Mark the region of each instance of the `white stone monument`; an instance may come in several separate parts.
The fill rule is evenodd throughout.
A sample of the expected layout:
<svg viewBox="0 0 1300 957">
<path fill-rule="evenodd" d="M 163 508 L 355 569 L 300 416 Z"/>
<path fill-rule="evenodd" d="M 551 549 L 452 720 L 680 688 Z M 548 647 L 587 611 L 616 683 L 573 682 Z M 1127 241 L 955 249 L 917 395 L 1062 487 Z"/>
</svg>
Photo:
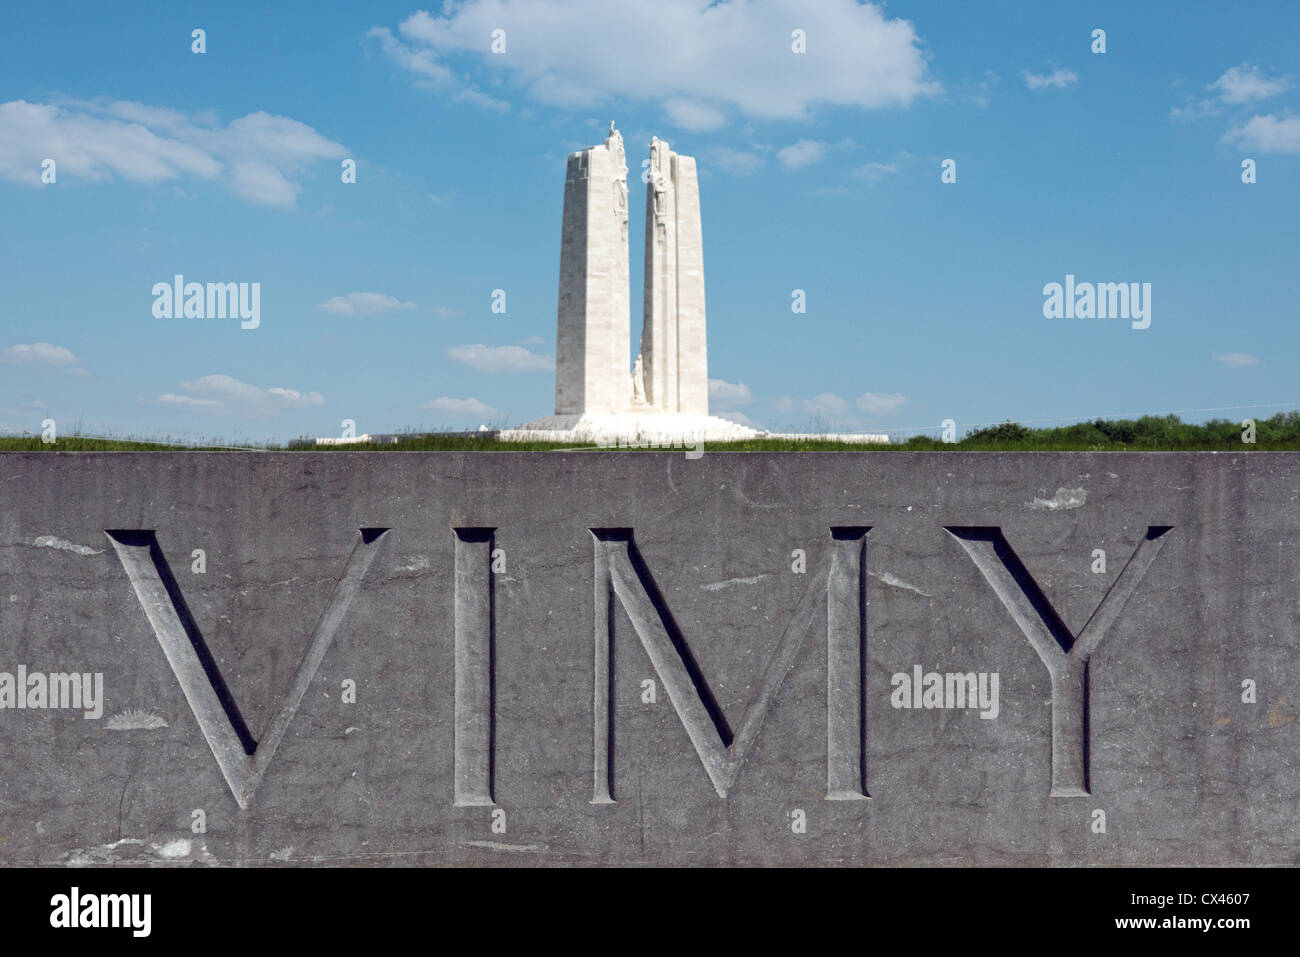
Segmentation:
<svg viewBox="0 0 1300 957">
<path fill-rule="evenodd" d="M 631 401 L 628 379 L 629 335 L 629 269 L 627 168 L 622 138 L 612 124 L 604 144 L 568 156 L 562 223 L 556 366 L 556 416 L 588 414 L 627 412 Z"/>
<path fill-rule="evenodd" d="M 629 374 L 630 322 L 627 165 L 622 138 L 612 122 L 604 143 L 570 155 L 567 161 L 562 226 L 557 328 L 555 414 L 501 434 L 502 438 L 592 442 L 604 445 L 676 445 L 772 436 L 709 414 L 702 228 L 695 158 L 675 153 L 666 141 L 652 138 L 647 182 L 643 321 L 640 352 Z M 885 436 L 835 436 L 852 441 L 888 441 Z"/>
<path fill-rule="evenodd" d="M 657 411 L 708 416 L 708 402 L 703 251 L 698 182 L 694 158 L 677 154 L 656 137 L 651 141 L 646 203 L 644 294 L 644 321 L 641 343 L 646 404 Z"/>
</svg>

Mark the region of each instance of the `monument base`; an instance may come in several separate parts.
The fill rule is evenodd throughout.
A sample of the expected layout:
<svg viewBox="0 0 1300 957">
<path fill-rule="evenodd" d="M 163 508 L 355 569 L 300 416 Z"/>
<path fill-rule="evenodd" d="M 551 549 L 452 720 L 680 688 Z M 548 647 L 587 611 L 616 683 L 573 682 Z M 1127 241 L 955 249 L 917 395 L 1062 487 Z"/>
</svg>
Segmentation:
<svg viewBox="0 0 1300 957">
<path fill-rule="evenodd" d="M 623 413 L 590 413 L 553 415 L 499 433 L 498 438 L 508 441 L 573 441 L 611 447 L 641 447 L 691 445 L 703 442 L 732 442 L 750 439 L 815 439 L 870 444 L 889 444 L 889 437 L 884 434 L 852 433 L 818 435 L 769 432 L 741 425 L 716 416 L 646 411 L 635 411 Z"/>
<path fill-rule="evenodd" d="M 602 446 L 640 446 L 693 444 L 699 442 L 739 441 L 763 436 L 760 431 L 715 416 L 645 411 L 644 412 L 567 414 L 544 417 L 515 429 L 501 431 L 498 437 L 505 440 L 593 442 Z"/>
</svg>

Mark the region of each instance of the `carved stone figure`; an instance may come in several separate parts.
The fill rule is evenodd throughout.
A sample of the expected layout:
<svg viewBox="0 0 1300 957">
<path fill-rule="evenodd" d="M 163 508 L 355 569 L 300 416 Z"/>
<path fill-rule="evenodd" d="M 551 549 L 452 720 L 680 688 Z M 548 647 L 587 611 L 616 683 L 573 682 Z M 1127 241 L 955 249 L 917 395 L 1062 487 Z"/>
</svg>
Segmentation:
<svg viewBox="0 0 1300 957">
<path fill-rule="evenodd" d="M 644 383 L 644 375 L 642 358 L 639 353 L 634 364 L 632 376 L 632 402 L 634 406 L 646 406 L 646 401 Z"/>
</svg>

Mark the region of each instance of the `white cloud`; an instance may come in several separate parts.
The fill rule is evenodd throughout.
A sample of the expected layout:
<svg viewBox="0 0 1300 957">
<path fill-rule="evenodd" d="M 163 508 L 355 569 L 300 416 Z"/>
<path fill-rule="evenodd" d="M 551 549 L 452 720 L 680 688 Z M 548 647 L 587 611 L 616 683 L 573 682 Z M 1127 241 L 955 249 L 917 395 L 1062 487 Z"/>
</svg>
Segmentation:
<svg viewBox="0 0 1300 957">
<path fill-rule="evenodd" d="M 373 27 L 368 32 L 367 36 L 378 41 L 385 54 L 401 67 L 421 77 L 426 81 L 438 86 L 451 85 L 456 82 L 456 75 L 452 70 L 437 61 L 432 51 L 428 49 L 417 49 L 409 47 L 396 37 L 389 28 Z"/>
<path fill-rule="evenodd" d="M 905 404 L 906 400 L 902 394 L 879 394 L 870 392 L 864 394 L 855 400 L 855 404 L 858 409 L 871 415 L 886 415 L 895 412 Z"/>
<path fill-rule="evenodd" d="M 316 308 L 328 312 L 345 315 L 366 315 L 417 308 L 414 302 L 404 302 L 385 294 L 365 292 L 353 292 L 342 296 L 337 296 L 318 304 Z"/>
<path fill-rule="evenodd" d="M 1026 70 L 1023 75 L 1027 86 L 1029 90 L 1052 89 L 1063 89 L 1077 84 L 1078 76 L 1073 70 L 1057 69 L 1049 74 L 1035 74 Z"/>
<path fill-rule="evenodd" d="M 67 367 L 79 365 L 79 360 L 71 351 L 64 347 L 43 342 L 28 344 L 17 344 L 6 348 L 2 353 L 5 361 L 16 364 Z"/>
<path fill-rule="evenodd" d="M 725 125 L 726 119 L 725 114 L 718 108 L 678 97 L 673 97 L 663 104 L 664 109 L 671 121 L 684 129 L 694 132 L 704 132 L 718 129 Z"/>
<path fill-rule="evenodd" d="M 1246 123 L 1229 131 L 1224 137 L 1224 141 L 1236 143 L 1245 148 L 1265 152 L 1300 153 L 1300 117 L 1277 118 L 1270 114 L 1254 116 Z"/>
<path fill-rule="evenodd" d="M 852 405 L 841 396 L 831 393 L 823 393 L 801 401 L 801 406 L 803 411 L 812 417 L 811 427 L 815 430 L 853 429 L 860 425 L 858 418 L 854 415 Z"/>
<path fill-rule="evenodd" d="M 1243 63 L 1227 70 L 1215 81 L 1205 88 L 1211 92 L 1211 96 L 1197 100 L 1189 100 L 1183 107 L 1174 107 L 1171 111 L 1171 116 L 1177 119 L 1194 120 L 1216 115 L 1222 112 L 1225 105 L 1233 106 L 1273 97 L 1291 88 L 1293 84 L 1293 78 L 1289 76 L 1265 76 L 1256 65 Z"/>
<path fill-rule="evenodd" d="M 470 86 L 457 91 L 454 98 L 459 101 L 466 102 L 481 108 L 503 113 L 509 111 L 509 104 L 506 102 L 481 91 L 476 88 Z"/>
<path fill-rule="evenodd" d="M 460 310 L 445 306 L 437 306 L 433 308 L 434 314 L 441 318 L 450 318 L 462 315 Z"/>
<path fill-rule="evenodd" d="M 841 416 L 848 412 L 849 406 L 846 400 L 836 394 L 822 393 L 810 399 L 803 400 L 802 405 L 805 412 L 830 416 Z"/>
<path fill-rule="evenodd" d="M 450 358 L 484 372 L 507 372 L 548 371 L 554 369 L 554 360 L 531 352 L 519 346 L 512 345 L 498 346 L 489 346 L 481 344 L 455 346 L 448 351 Z"/>
<path fill-rule="evenodd" d="M 821 161 L 825 156 L 827 148 L 824 142 L 802 139 L 795 143 L 782 149 L 777 152 L 777 159 L 787 170 L 796 170 L 808 165 Z"/>
<path fill-rule="evenodd" d="M 368 31 L 367 36 L 379 42 L 381 49 L 393 62 L 416 75 L 419 85 L 435 90 L 451 92 L 453 99 L 496 112 L 505 112 L 509 110 L 509 104 L 482 91 L 466 79 L 459 78 L 454 71 L 438 60 L 432 50 L 414 45 L 409 45 L 394 35 L 390 29 L 377 26 Z M 406 34 L 406 24 L 422 14 L 428 16 L 421 11 L 411 17 L 399 27 L 400 32 Z"/>
<path fill-rule="evenodd" d="M 757 171 L 763 165 L 763 158 L 755 152 L 740 151 L 725 147 L 716 147 L 709 152 L 712 163 L 735 175 L 749 175 Z"/>
<path fill-rule="evenodd" d="M 1222 107 L 1219 102 L 1213 99 L 1203 99 L 1201 100 L 1189 100 L 1184 106 L 1172 108 L 1170 114 L 1171 118 L 1188 121 L 1198 120 L 1217 115 L 1222 112 Z"/>
<path fill-rule="evenodd" d="M 237 195 L 251 203 L 292 209 L 301 188 L 293 179 L 311 164 L 344 156 L 344 147 L 291 118 L 256 112 L 223 124 L 207 113 L 187 115 L 174 110 L 132 102 L 100 100 L 45 104 L 16 100 L 0 104 L 0 178 L 40 186 L 41 164 L 46 157 L 56 160 L 57 175 L 102 182 L 116 177 L 133 182 L 151 184 L 187 177 L 223 183 Z"/>
<path fill-rule="evenodd" d="M 158 397 L 159 403 L 193 410 L 206 411 L 226 411 L 225 406 L 220 401 L 209 399 L 199 399 L 194 397 L 170 393 L 164 393 Z"/>
<path fill-rule="evenodd" d="M 318 407 L 324 403 L 324 397 L 318 392 L 303 393 L 296 390 L 280 387 L 264 389 L 223 374 L 215 374 L 182 382 L 180 387 L 186 394 L 167 393 L 159 396 L 158 402 L 175 407 L 199 411 L 234 414 L 252 418 L 261 418 L 287 410 Z"/>
<path fill-rule="evenodd" d="M 724 380 L 709 378 L 708 383 L 708 397 L 710 409 L 716 408 L 725 409 L 750 403 L 753 397 L 750 389 L 742 383 L 729 383 Z"/>
<path fill-rule="evenodd" d="M 1226 103 L 1237 104 L 1259 99 L 1266 99 L 1283 92 L 1292 86 L 1292 78 L 1283 76 L 1267 77 L 1255 66 L 1249 63 L 1245 63 L 1230 68 L 1208 87 L 1218 91 L 1219 99 Z"/>
<path fill-rule="evenodd" d="M 278 168 L 268 163 L 257 161 L 238 161 L 231 166 L 231 186 L 238 195 L 255 204 L 290 208 L 295 205 L 299 187 L 289 181 Z"/>
<path fill-rule="evenodd" d="M 971 103 L 981 109 L 987 109 L 991 101 L 991 92 L 1001 81 L 1000 75 L 991 70 L 986 70 L 983 79 L 973 84 L 966 84 L 961 93 L 961 99 Z"/>
<path fill-rule="evenodd" d="M 940 86 L 926 75 L 926 59 L 911 21 L 886 18 L 881 6 L 849 0 L 824 0 L 812 5 L 790 0 L 620 0 L 468 0 L 445 6 L 439 16 L 420 10 L 399 23 L 397 32 L 378 26 L 368 33 L 393 61 L 436 90 L 477 90 L 468 74 L 474 71 L 493 83 L 507 78 L 535 102 L 567 108 L 591 108 L 617 100 L 657 104 L 679 126 L 694 131 L 718 128 L 732 111 L 762 120 L 806 118 L 819 105 L 871 109 L 910 105 L 915 98 L 940 93 Z M 807 31 L 808 54 L 791 52 L 792 23 Z M 494 29 L 504 29 L 508 52 L 494 56 L 488 46 Z"/>
<path fill-rule="evenodd" d="M 473 418 L 482 418 L 497 415 L 496 409 L 472 397 L 463 399 L 448 397 L 440 397 L 419 406 L 419 410 L 434 411 L 459 416 L 467 416 Z"/>
<path fill-rule="evenodd" d="M 875 184 L 883 180 L 885 176 L 897 172 L 898 165 L 875 162 L 869 162 L 852 170 L 851 175 L 868 183 Z"/>
<path fill-rule="evenodd" d="M 1257 356 L 1247 353 L 1231 352 L 1214 354 L 1212 359 L 1228 368 L 1242 368 L 1254 366 L 1260 364 L 1260 360 Z"/>
</svg>

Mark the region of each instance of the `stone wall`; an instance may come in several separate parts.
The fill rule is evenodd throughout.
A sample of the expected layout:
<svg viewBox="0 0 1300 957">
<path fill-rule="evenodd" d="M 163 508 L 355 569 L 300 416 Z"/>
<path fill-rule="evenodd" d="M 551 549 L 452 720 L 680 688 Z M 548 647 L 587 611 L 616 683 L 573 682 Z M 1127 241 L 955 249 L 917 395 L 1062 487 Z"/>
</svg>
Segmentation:
<svg viewBox="0 0 1300 957">
<path fill-rule="evenodd" d="M 699 458 L 679 453 L 11 453 L 0 456 L 0 833 L 0 862 L 567 863 L 1294 864 L 1300 787 L 1300 454 L 710 453 Z"/>
</svg>

